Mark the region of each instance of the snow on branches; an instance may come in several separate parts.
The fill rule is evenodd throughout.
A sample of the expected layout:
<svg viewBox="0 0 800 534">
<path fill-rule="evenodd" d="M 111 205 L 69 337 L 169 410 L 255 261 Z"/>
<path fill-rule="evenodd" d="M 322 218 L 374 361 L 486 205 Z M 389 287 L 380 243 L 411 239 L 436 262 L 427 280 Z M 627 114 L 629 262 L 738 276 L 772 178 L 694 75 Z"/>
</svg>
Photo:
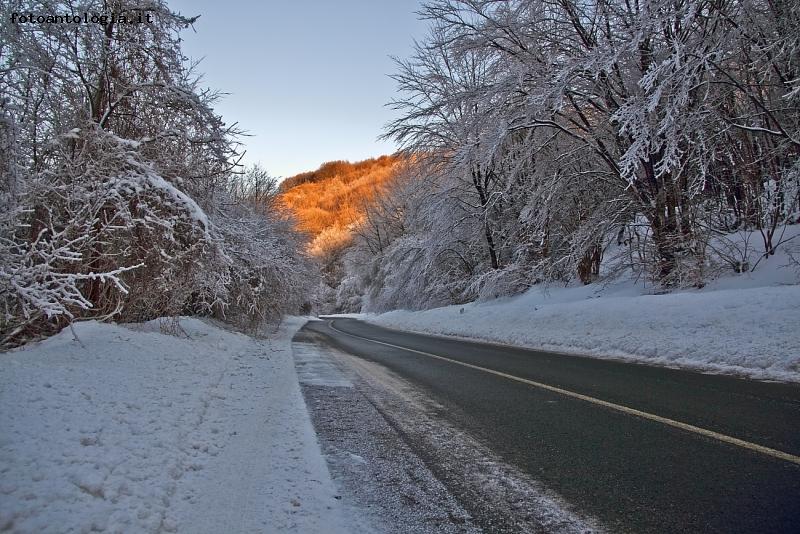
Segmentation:
<svg viewBox="0 0 800 534">
<path fill-rule="evenodd" d="M 162 0 L 149 0 L 143 3 L 115 2 L 115 11 L 147 11 L 153 14 L 148 24 L 123 24 L 110 20 L 105 24 L 4 25 L 0 31 L 0 172 L 0 203 L 0 293 L 2 345 L 6 347 L 59 328 L 76 318 L 92 318 L 136 321 L 177 314 L 213 314 L 250 327 L 300 306 L 304 292 L 303 277 L 309 270 L 296 237 L 281 219 L 244 205 L 246 200 L 237 195 L 238 132 L 212 111 L 218 94 L 202 89 L 180 50 L 179 34 L 192 20 L 170 11 Z M 51 0 L 44 2 L 15 2 L 0 7 L 3 17 L 8 10 L 62 12 L 70 6 Z M 102 12 L 106 4 L 98 0 L 85 3 L 84 9 Z"/>
<path fill-rule="evenodd" d="M 752 0 L 723 3 L 701 0 L 661 1 L 430 0 L 419 13 L 430 23 L 430 31 L 409 60 L 398 61 L 395 78 L 401 96 L 392 103 L 400 116 L 386 128 L 386 136 L 399 142 L 418 164 L 414 180 L 425 193 L 405 196 L 403 231 L 363 268 L 346 273 L 348 293 L 362 286 L 365 309 L 416 308 L 513 293 L 542 281 L 591 283 L 604 273 L 634 272 L 661 286 L 702 286 L 714 271 L 731 263 L 710 249 L 727 233 L 745 231 L 762 235 L 766 257 L 773 254 L 785 226 L 799 221 L 797 167 L 800 133 L 800 9 L 797 2 Z M 362 239 L 355 247 L 370 248 Z"/>
</svg>

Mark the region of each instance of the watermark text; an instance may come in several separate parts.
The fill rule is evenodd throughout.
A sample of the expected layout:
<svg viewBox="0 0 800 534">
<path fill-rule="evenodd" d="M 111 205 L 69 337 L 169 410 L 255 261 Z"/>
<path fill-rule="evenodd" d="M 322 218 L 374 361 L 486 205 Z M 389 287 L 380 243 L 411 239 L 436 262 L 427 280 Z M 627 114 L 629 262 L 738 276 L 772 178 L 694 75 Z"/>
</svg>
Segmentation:
<svg viewBox="0 0 800 534">
<path fill-rule="evenodd" d="M 15 24 L 102 24 L 100 25 L 116 24 L 152 23 L 152 17 L 151 13 L 142 11 L 143 12 L 105 13 L 101 14 L 84 12 L 79 14 L 66 14 L 60 15 L 46 14 L 20 13 L 14 12 L 11 14 L 10 21 Z"/>
</svg>

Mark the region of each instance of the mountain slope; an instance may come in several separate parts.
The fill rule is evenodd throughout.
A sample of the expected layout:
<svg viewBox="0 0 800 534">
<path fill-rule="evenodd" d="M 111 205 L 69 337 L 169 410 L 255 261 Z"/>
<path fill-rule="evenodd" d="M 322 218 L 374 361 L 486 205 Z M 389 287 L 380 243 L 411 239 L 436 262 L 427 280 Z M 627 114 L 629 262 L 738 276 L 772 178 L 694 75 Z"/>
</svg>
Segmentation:
<svg viewBox="0 0 800 534">
<path fill-rule="evenodd" d="M 366 207 L 375 197 L 401 170 L 403 159 L 394 155 L 386 155 L 353 163 L 345 161 L 334 161 L 323 164 L 316 170 L 299 174 L 282 181 L 280 188 L 280 205 L 295 216 L 298 229 L 308 234 L 312 238 L 309 250 L 314 256 L 323 257 L 350 244 L 352 227 L 362 219 Z"/>
</svg>

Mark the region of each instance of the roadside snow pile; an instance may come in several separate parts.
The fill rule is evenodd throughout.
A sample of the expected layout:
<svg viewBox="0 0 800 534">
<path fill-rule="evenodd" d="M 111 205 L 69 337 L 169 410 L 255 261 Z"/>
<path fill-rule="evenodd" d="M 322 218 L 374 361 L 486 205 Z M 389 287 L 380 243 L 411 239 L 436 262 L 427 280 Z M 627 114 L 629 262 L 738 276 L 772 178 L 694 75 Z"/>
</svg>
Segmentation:
<svg viewBox="0 0 800 534">
<path fill-rule="evenodd" d="M 721 279 L 705 289 L 658 295 L 651 294 L 630 282 L 607 287 L 589 286 L 544 289 L 536 287 L 517 297 L 489 302 L 439 308 L 420 312 L 399 311 L 363 316 L 365 320 L 388 327 L 427 333 L 459 336 L 548 350 L 639 361 L 661 365 L 748 376 L 755 378 L 800 381 L 800 286 L 789 284 L 795 275 L 788 269 L 776 269 L 780 261 L 771 258 L 772 266 L 756 273 Z"/>
<path fill-rule="evenodd" d="M 69 328 L 47 340 L 0 356 L 0 531 L 37 532 L 144 532 L 345 531 L 335 492 L 301 396 L 291 356 L 290 337 L 305 320 L 295 319 L 284 324 L 271 341 L 262 341 L 216 328 L 196 319 L 182 319 L 179 326 L 164 323 L 177 335 L 161 334 L 159 321 L 128 327 L 90 322 L 75 324 L 75 337 Z"/>
</svg>

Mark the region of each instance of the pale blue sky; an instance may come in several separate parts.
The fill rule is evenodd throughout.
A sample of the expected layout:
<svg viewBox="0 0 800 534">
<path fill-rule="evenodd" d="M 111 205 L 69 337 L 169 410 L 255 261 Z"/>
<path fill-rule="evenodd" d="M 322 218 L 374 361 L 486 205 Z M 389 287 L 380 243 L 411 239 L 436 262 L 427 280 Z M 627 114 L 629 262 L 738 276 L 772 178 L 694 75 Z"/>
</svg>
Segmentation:
<svg viewBox="0 0 800 534">
<path fill-rule="evenodd" d="M 188 16 L 202 15 L 195 25 L 196 32 L 184 31 L 184 53 L 192 59 L 203 59 L 198 70 L 204 73 L 205 85 L 231 93 L 216 107 L 228 123 L 236 122 L 254 136 L 244 139 L 247 149 L 246 163 L 260 162 L 272 175 L 284 177 L 315 168 L 323 162 L 336 159 L 358 160 L 393 152 L 394 144 L 375 140 L 394 113 L 384 106 L 395 94 L 394 83 L 387 75 L 395 71 L 391 56 L 406 57 L 411 53 L 412 39 L 424 37 L 425 23 L 417 20 L 418 0 L 270 0 L 263 1 L 169 0 L 170 7 Z"/>
</svg>

